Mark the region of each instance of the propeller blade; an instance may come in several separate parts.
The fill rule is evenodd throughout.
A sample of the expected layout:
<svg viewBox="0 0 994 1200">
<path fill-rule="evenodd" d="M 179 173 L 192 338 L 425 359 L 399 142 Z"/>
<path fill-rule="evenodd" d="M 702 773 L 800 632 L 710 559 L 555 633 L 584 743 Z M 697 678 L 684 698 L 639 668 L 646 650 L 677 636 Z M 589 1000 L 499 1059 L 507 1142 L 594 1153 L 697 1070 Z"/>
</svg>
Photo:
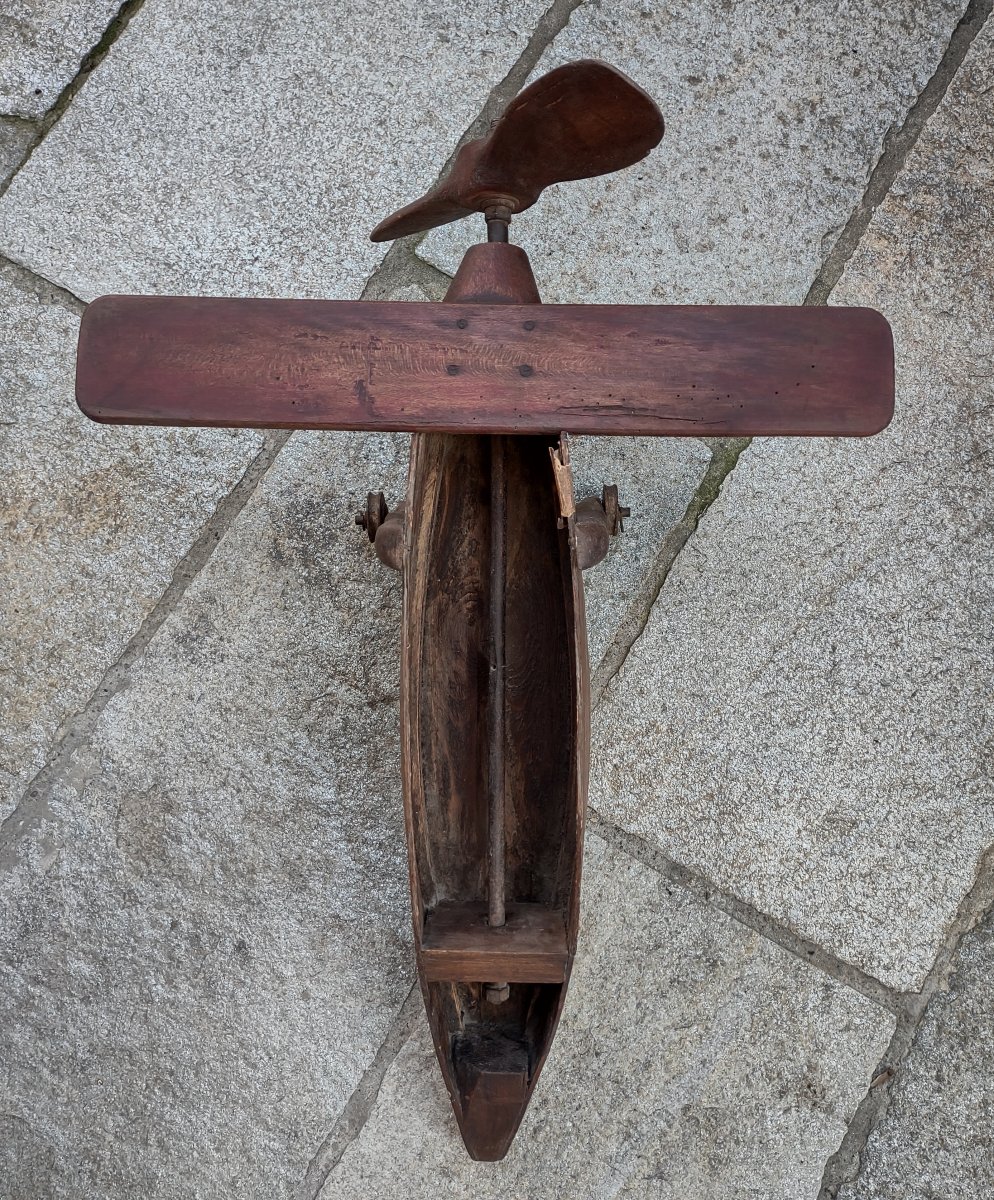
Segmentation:
<svg viewBox="0 0 994 1200">
<path fill-rule="evenodd" d="M 463 145 L 447 177 L 423 198 L 402 208 L 379 224 L 370 236 L 376 242 L 420 232 L 487 208 L 499 201 L 516 213 L 530 207 L 550 184 L 616 172 L 644 158 L 663 136 L 663 119 L 651 96 L 621 72 L 597 60 L 582 60 L 555 69 L 528 86 L 511 103 L 486 137 Z"/>
<path fill-rule="evenodd" d="M 887 426 L 894 409 L 894 360 L 890 326 L 874 309 L 838 307 L 523 305 L 107 296 L 92 302 L 83 315 L 77 357 L 77 400 L 82 411 L 94 420 L 114 423 L 496 433 L 551 433 L 703 435 L 869 435 Z"/>
</svg>

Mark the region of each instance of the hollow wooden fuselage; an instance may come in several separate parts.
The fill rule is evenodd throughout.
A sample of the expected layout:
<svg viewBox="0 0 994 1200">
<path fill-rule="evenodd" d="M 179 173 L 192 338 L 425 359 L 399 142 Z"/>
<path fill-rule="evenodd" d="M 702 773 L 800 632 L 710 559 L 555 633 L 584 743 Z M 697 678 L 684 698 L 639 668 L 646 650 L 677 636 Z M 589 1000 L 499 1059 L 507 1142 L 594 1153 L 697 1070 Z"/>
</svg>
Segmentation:
<svg viewBox="0 0 994 1200">
<path fill-rule="evenodd" d="M 417 967 L 435 1047 L 467 1150 L 479 1160 L 503 1158 L 523 1116 L 559 1020 L 576 945 L 589 739 L 587 654 L 581 578 L 572 516 L 562 521 L 549 451 L 559 437 L 422 434 L 413 436 L 406 509 L 402 667 L 403 773 Z M 525 303 L 538 298 L 524 251 L 505 243 L 471 247 L 446 300 Z M 505 922 L 492 925 L 494 792 L 501 785 Z M 495 472 L 500 472 L 503 498 L 500 538 L 493 529 Z M 501 629 L 499 699 L 494 698 L 495 620 Z M 501 704 L 499 755 L 493 751 L 495 706 Z M 501 554 L 499 598 L 494 597 L 494 555 Z"/>
</svg>

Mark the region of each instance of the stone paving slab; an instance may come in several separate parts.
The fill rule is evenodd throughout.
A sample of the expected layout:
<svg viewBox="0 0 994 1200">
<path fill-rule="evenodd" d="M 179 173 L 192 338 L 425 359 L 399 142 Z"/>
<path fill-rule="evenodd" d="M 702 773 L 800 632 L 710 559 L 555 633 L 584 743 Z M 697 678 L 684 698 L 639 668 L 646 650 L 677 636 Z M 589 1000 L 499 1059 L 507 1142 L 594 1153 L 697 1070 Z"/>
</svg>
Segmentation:
<svg viewBox="0 0 994 1200">
<path fill-rule="evenodd" d="M 542 0 L 498 0 L 484 7 L 391 2 L 326 8 L 268 0 L 246 5 L 230 0 L 198 6 L 194 14 L 183 0 L 158 0 L 143 7 L 0 202 L 0 250 L 87 300 L 105 292 L 134 292 L 357 297 L 386 250 L 368 242 L 368 233 L 381 217 L 430 184 L 461 134 L 516 59 L 547 4 Z"/>
<path fill-rule="evenodd" d="M 668 886 L 655 872 L 607 846 L 596 834 L 588 835 L 580 948 L 563 1020 L 533 1101 L 508 1156 L 501 1164 L 474 1164 L 462 1148 L 426 1027 L 408 1042 L 385 1077 L 369 1120 L 328 1178 L 320 1199 L 454 1197 L 625 1197 L 792 1200 L 817 1194 L 825 1161 L 835 1148 L 888 1040 L 894 1019 L 868 1000 L 814 971 L 751 931 Z"/>
<path fill-rule="evenodd" d="M 887 130 L 901 121 L 934 70 L 966 5 L 960 0 L 893 8 L 868 0 L 839 5 L 784 5 L 777 0 L 738 4 L 717 0 L 692 4 L 615 0 L 609 4 L 583 4 L 539 61 L 534 76 L 579 57 L 600 57 L 631 75 L 658 102 L 667 125 L 662 144 L 643 162 L 614 175 L 555 186 L 512 226 L 513 236 L 530 254 L 540 290 L 548 302 L 655 303 L 801 303 L 837 234 L 861 199 Z M 418 252 L 451 275 L 466 245 L 480 237 L 472 221 L 462 221 L 429 234 Z"/>
<path fill-rule="evenodd" d="M 43 116 L 79 71 L 82 60 L 97 44 L 120 8 L 120 0 L 4 0 L 3 12 L 0 16 L 0 114 L 36 120 Z"/>
<path fill-rule="evenodd" d="M 629 73 L 657 99 L 668 125 L 662 143 L 642 164 L 602 179 L 572 182 L 551 189 L 512 226 L 512 238 L 529 252 L 541 293 L 547 302 L 654 303 L 801 303 L 834 239 L 860 200 L 888 129 L 900 121 L 935 68 L 965 4 L 945 3 L 899 11 L 864 0 L 854 5 L 786 8 L 775 2 L 734 6 L 719 0 L 690 5 L 625 2 L 580 7 L 540 60 L 533 76 L 580 57 L 600 57 Z M 587 575 L 591 662 L 595 666 L 631 603 L 641 604 L 652 561 L 667 529 L 680 518 L 710 459 L 695 440 L 675 439 L 588 439 L 574 453 L 581 474 L 599 489 L 613 471 L 634 516 L 604 565 Z M 482 236 L 476 222 L 467 219 L 429 233 L 417 252 L 434 266 L 453 274 L 466 246 Z"/>
<path fill-rule="evenodd" d="M 0 116 L 0 190 L 21 163 L 36 134 L 35 126 L 27 122 L 18 120 L 6 120 Z"/>
<path fill-rule="evenodd" d="M 991 280 L 994 117 L 988 96 L 994 69 L 991 32 L 982 34 L 876 216 L 833 299 L 879 307 L 894 324 L 898 367 L 897 415 L 890 429 L 873 440 L 762 441 L 747 451 L 672 572 L 639 642 L 597 716 L 592 800 L 604 813 L 866 971 L 898 988 L 918 988 L 994 834 L 990 757 L 992 507 L 985 476 L 994 407 Z"/>
<path fill-rule="evenodd" d="M 617 484 L 621 505 L 632 508 L 632 516 L 624 521 L 624 532 L 613 539 L 606 560 L 583 574 L 591 670 L 596 669 L 619 623 L 644 585 L 666 531 L 681 518 L 711 459 L 710 449 L 696 439 L 579 437 L 570 439 L 576 497 L 600 496 L 603 484 Z"/>
<path fill-rule="evenodd" d="M 42 824 L 0 888 L 0 1196 L 290 1196 L 382 1041 L 412 981 L 396 732 L 400 588 L 350 524 L 352 504 L 371 486 L 401 492 L 407 439 L 295 435 L 56 786 Z M 902 423 L 881 443 L 754 447 L 682 557 L 599 720 L 594 797 L 612 817 L 898 987 L 917 980 L 990 832 L 976 680 L 989 557 L 971 526 L 990 511 L 973 475 L 990 442 L 976 377 L 989 375 L 990 130 L 977 113 L 991 74 L 978 52 L 879 216 L 839 296 L 887 307 L 907 345 Z M 364 242 L 370 224 L 424 185 L 522 47 L 544 5 L 509 0 L 487 11 L 356 6 L 320 25 L 311 8 L 223 3 L 190 13 L 175 0 L 150 0 L 0 202 L 0 248 L 87 298 L 105 289 L 357 296 L 383 251 Z M 427 1040 L 411 1040 L 387 1075 L 370 1119 L 327 1182 L 328 1196 L 439 1194 L 811 1197 L 893 1030 L 891 1015 L 591 837 L 583 940 L 567 1014 L 532 1112 L 506 1163 L 495 1169 L 466 1162 Z M 577 235 L 558 197 L 530 249 L 547 299 L 591 299 L 602 284 L 631 299 L 800 297 L 853 203 L 889 124 L 899 121 L 937 60 L 962 4 L 891 15 L 864 1 L 841 11 L 584 5 L 539 68 L 591 51 L 670 81 L 656 47 L 674 44 L 693 102 L 673 108 L 690 132 L 667 169 L 691 172 L 664 221 L 649 189 L 621 216 L 633 174 L 584 186 L 592 223 Z M 118 500 L 66 568 L 32 536 L 17 550 L 38 574 L 35 596 L 57 597 L 51 623 L 24 635 L 46 649 L 101 616 L 111 635 L 78 670 L 81 697 L 146 610 L 95 613 L 97 590 L 71 596 L 85 570 L 136 574 L 161 568 L 174 526 L 147 528 L 159 481 L 208 513 L 223 434 L 156 434 L 138 444 L 126 430 L 60 431 L 74 319 L 14 296 L 15 336 L 19 407 L 51 393 L 14 462 L 69 458 L 64 474 L 26 476 L 25 504 L 61 502 L 58 538 L 77 527 L 69 482 L 104 453 Z M 637 515 L 589 582 L 593 650 L 603 648 L 657 536 L 680 511 L 707 459 L 699 443 L 604 443 L 577 444 L 580 482 L 618 481 Z M 38 723 L 17 753 L 33 762 L 63 717 L 58 658 L 38 674 Z M 631 235 L 664 229 L 655 259 Z M 741 184 L 746 211 L 718 220 Z M 198 527 L 192 506 L 175 546 Z"/>
<path fill-rule="evenodd" d="M 994 1020 L 994 917 L 989 916 L 982 926 L 966 937 L 960 947 L 949 990 L 934 997 L 918 1031 L 911 1051 L 894 1079 L 887 1115 L 869 1138 L 858 1180 L 840 1191 L 840 1200 L 975 1200 L 994 1192 Z"/>
<path fill-rule="evenodd" d="M 0 930 L 0 1104 L 12 1140 L 6 1148 L 13 1196 L 187 1197 L 288 1196 L 364 1071 L 412 983 L 413 968 L 399 776 L 398 697 L 399 579 L 382 568 L 352 521 L 352 499 L 374 479 L 398 487 L 406 467 L 403 439 L 307 434 L 292 440 L 133 671 L 129 687 L 113 698 L 50 800 L 51 813 L 3 884 L 4 921 Z"/>
<path fill-rule="evenodd" d="M 62 299 L 18 281 L 15 272 L 0 273 L 0 475 L 4 500 L 0 508 L 0 608 L 7 616 L 0 626 L 0 708 L 4 733 L 0 750 L 0 820 L 8 816 L 30 778 L 40 769 L 63 722 L 84 705 L 161 595 L 178 564 L 221 499 L 237 481 L 261 439 L 258 433 L 111 428 L 88 422 L 73 402 L 74 355 L 80 317 Z"/>
</svg>

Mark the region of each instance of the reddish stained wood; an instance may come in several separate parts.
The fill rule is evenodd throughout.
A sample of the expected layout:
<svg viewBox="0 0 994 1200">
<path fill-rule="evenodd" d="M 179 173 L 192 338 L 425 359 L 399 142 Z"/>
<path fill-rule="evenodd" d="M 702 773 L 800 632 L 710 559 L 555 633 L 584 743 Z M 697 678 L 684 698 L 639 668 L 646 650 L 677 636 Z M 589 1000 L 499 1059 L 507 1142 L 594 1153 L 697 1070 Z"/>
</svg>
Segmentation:
<svg viewBox="0 0 994 1200">
<path fill-rule="evenodd" d="M 421 949 L 422 968 L 427 981 L 479 982 L 495 979 L 524 983 L 564 983 L 568 953 L 566 928 L 562 911 L 538 904 L 508 903 L 503 927 L 493 928 L 487 921 L 487 904 L 446 902 L 429 911 L 426 917 Z"/>
<path fill-rule="evenodd" d="M 893 344 L 888 322 L 873 309 L 832 307 L 523 305 L 110 296 L 94 301 L 83 316 L 77 362 L 77 399 L 84 413 L 98 421 L 124 423 L 495 433 L 657 434 L 670 436 L 870 435 L 887 426 L 894 408 Z"/>
<path fill-rule="evenodd" d="M 623 73 L 599 60 L 581 60 L 558 67 L 526 87 L 510 104 L 487 136 L 462 146 L 449 173 L 432 191 L 383 220 L 370 235 L 377 242 L 422 231 L 466 216 L 498 201 L 518 213 L 530 207 L 550 184 L 614 172 L 641 160 L 662 139 L 664 124 L 658 108 L 649 95 Z"/>
<path fill-rule="evenodd" d="M 521 247 L 508 243 L 483 242 L 472 245 L 468 248 L 445 296 L 445 304 L 470 303 L 481 306 L 523 304 L 540 304 L 541 300 L 528 257 Z"/>
</svg>

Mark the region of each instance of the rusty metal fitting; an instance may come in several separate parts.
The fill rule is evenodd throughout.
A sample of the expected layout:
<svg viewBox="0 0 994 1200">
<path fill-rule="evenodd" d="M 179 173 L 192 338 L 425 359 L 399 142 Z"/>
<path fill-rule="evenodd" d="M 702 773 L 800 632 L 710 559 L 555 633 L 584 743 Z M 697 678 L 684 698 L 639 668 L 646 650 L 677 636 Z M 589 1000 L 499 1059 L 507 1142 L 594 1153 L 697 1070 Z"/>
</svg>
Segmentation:
<svg viewBox="0 0 994 1200">
<path fill-rule="evenodd" d="M 485 997 L 488 1002 L 492 1004 L 500 1004 L 506 1002 L 509 997 L 509 984 L 505 982 L 503 983 L 493 983 L 485 985 Z"/>
<path fill-rule="evenodd" d="M 355 524 L 366 531 L 368 538 L 371 543 L 375 542 L 377 531 L 386 519 L 389 513 L 383 492 L 370 492 L 367 496 L 366 509 L 358 512 L 355 516 Z"/>
<path fill-rule="evenodd" d="M 623 519 L 631 516 L 631 508 L 620 506 L 617 486 L 604 484 L 602 490 L 602 505 L 609 522 L 611 535 L 615 536 L 624 530 Z"/>
<path fill-rule="evenodd" d="M 512 199 L 505 197 L 487 197 L 487 202 L 483 210 L 487 224 L 488 242 L 507 242 L 509 238 L 509 226 L 514 210 L 514 205 Z"/>
</svg>

